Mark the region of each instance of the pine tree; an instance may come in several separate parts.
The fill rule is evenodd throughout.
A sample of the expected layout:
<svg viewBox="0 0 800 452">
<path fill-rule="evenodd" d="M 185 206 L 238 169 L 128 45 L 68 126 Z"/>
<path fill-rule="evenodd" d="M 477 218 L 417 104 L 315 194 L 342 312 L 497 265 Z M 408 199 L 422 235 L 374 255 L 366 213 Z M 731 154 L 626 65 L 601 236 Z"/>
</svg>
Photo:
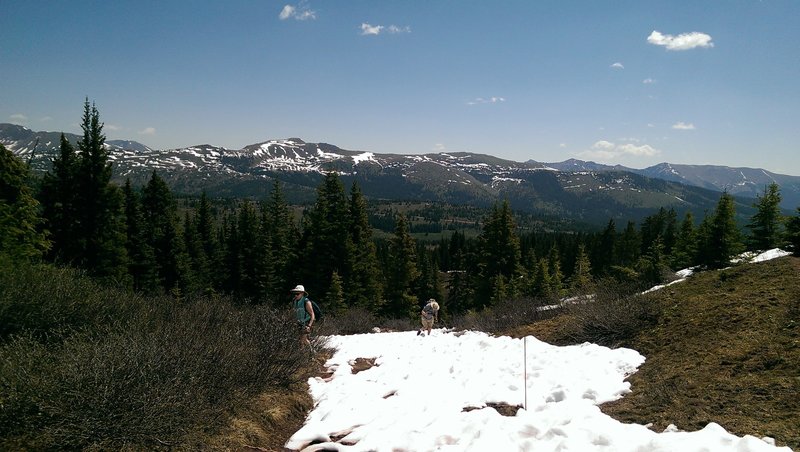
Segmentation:
<svg viewBox="0 0 800 452">
<path fill-rule="evenodd" d="M 13 261 L 35 261 L 40 259 L 49 246 L 49 242 L 45 234 L 40 231 L 39 227 L 43 221 L 38 212 L 39 203 L 33 196 L 31 188 L 27 184 L 29 176 L 29 169 L 22 161 L 0 144 L 0 254 L 6 255 Z"/>
<path fill-rule="evenodd" d="M 649 284 L 660 284 L 663 280 L 663 276 L 667 269 L 664 253 L 664 246 L 661 238 L 659 235 L 651 244 L 649 249 L 640 258 L 636 268 L 641 280 Z"/>
<path fill-rule="evenodd" d="M 504 201 L 500 208 L 496 204 L 485 223 L 479 238 L 481 250 L 479 266 L 480 270 L 476 282 L 478 303 L 490 304 L 495 290 L 492 286 L 498 275 L 503 276 L 505 281 L 510 282 L 504 290 L 511 296 L 517 296 L 518 289 L 515 284 L 522 272 L 520 241 L 516 233 L 516 225 L 508 201 Z"/>
<path fill-rule="evenodd" d="M 126 235 L 126 248 L 128 256 L 128 271 L 131 276 L 134 290 L 153 293 L 158 290 L 158 282 L 155 258 L 152 246 L 147 242 L 144 221 L 141 203 L 138 193 L 133 189 L 130 179 L 127 179 L 123 191 L 125 199 Z"/>
<path fill-rule="evenodd" d="M 694 220 L 691 212 L 687 212 L 685 217 L 681 225 L 673 251 L 671 255 L 671 262 L 672 268 L 679 269 L 688 268 L 694 264 L 694 258 L 696 254 L 697 246 L 697 233 L 694 227 Z"/>
<path fill-rule="evenodd" d="M 298 231 L 288 205 L 284 197 L 280 182 L 276 178 L 268 200 L 262 210 L 262 227 L 269 246 L 264 258 L 270 259 L 270 264 L 265 296 L 275 305 L 280 304 L 285 297 L 287 288 L 295 278 L 299 278 L 303 275 L 296 275 L 291 272 L 293 265 L 297 259 Z M 304 266 L 306 261 L 301 261 L 295 266 Z M 307 258 L 313 259 L 312 255 Z"/>
<path fill-rule="evenodd" d="M 220 254 L 220 246 L 218 234 L 215 225 L 215 217 L 209 200 L 205 191 L 203 189 L 193 223 L 194 223 L 198 234 L 198 239 L 202 248 L 202 254 L 205 258 L 208 267 L 207 272 L 201 279 L 203 285 L 212 290 L 221 287 L 221 281 L 224 276 L 224 272 L 210 270 L 221 268 L 222 258 Z"/>
<path fill-rule="evenodd" d="M 73 146 L 62 133 L 60 139 L 60 153 L 53 161 L 52 171 L 45 174 L 42 181 L 39 196 L 46 228 L 49 232 L 52 244 L 48 257 L 53 261 L 70 263 L 78 260 L 85 245 L 81 243 L 79 208 L 78 190 L 79 164 L 78 158 Z"/>
<path fill-rule="evenodd" d="M 562 296 L 563 286 L 563 276 L 558 249 L 555 245 L 550 250 L 548 257 L 548 270 L 550 281 L 550 291 L 552 296 L 559 298 Z"/>
<path fill-rule="evenodd" d="M 327 290 L 325 295 L 324 302 L 326 307 L 326 311 L 331 313 L 334 316 L 343 314 L 346 308 L 343 286 L 342 281 L 337 272 L 334 271 L 331 277 L 331 285 Z"/>
<path fill-rule="evenodd" d="M 357 183 L 353 182 L 350 192 L 349 207 L 349 215 L 350 223 L 349 227 L 351 250 L 349 258 L 350 264 L 349 278 L 343 283 L 347 294 L 348 304 L 358 306 L 366 307 L 377 313 L 381 308 L 383 297 L 380 269 L 377 260 L 375 244 L 372 239 L 372 231 L 368 219 L 366 202 Z"/>
<path fill-rule="evenodd" d="M 532 283 L 531 292 L 533 296 L 542 299 L 549 300 L 554 297 L 553 290 L 552 291 L 553 286 L 550 278 L 548 260 L 545 258 L 540 258 L 536 267 L 536 271 Z"/>
<path fill-rule="evenodd" d="M 259 248 L 259 244 L 263 242 L 260 238 L 260 229 L 255 208 L 250 201 L 246 200 L 239 205 L 237 224 L 239 244 L 240 276 L 239 296 L 252 301 L 258 300 L 262 292 L 261 285 L 264 278 L 263 271 L 263 254 Z"/>
<path fill-rule="evenodd" d="M 419 276 L 417 265 L 416 247 L 414 240 L 411 236 L 404 216 L 400 213 L 396 220 L 396 226 L 394 236 L 390 239 L 389 250 L 389 256 L 386 276 L 387 280 L 387 297 L 386 314 L 395 317 L 409 317 L 414 315 L 417 311 L 418 298 L 410 293 L 413 285 Z"/>
<path fill-rule="evenodd" d="M 127 275 L 127 258 L 124 246 L 125 242 L 123 200 L 119 187 L 111 183 L 112 168 L 105 145 L 105 136 L 102 132 L 103 126 L 99 119 L 99 111 L 86 99 L 84 106 L 84 113 L 82 123 L 83 136 L 78 142 L 79 157 L 78 184 L 79 207 L 78 216 L 79 226 L 76 230 L 78 242 L 82 247 L 77 262 L 92 274 L 100 277 L 117 281 L 123 280 Z"/>
<path fill-rule="evenodd" d="M 794 256 L 800 256 L 800 207 L 798 207 L 797 211 L 795 216 L 790 217 L 787 221 L 786 230 L 786 238 L 793 250 Z"/>
<path fill-rule="evenodd" d="M 744 248 L 740 239 L 740 233 L 735 221 L 735 208 L 732 196 L 725 191 L 721 196 L 707 229 L 707 233 L 701 237 L 702 244 L 701 249 L 700 263 L 710 268 L 721 268 L 729 264 L 731 257 L 741 252 Z"/>
<path fill-rule="evenodd" d="M 619 250 L 617 254 L 619 264 L 626 267 L 632 267 L 638 260 L 640 253 L 641 243 L 641 239 L 633 221 L 629 221 L 627 224 L 625 229 L 619 242 Z"/>
<path fill-rule="evenodd" d="M 600 236 L 598 244 L 593 253 L 593 266 L 597 275 L 604 275 L 608 273 L 610 269 L 617 261 L 616 253 L 617 249 L 617 238 L 616 225 L 613 218 L 609 220 L 606 227 Z"/>
<path fill-rule="evenodd" d="M 188 271 L 186 257 L 181 238 L 179 234 L 176 215 L 176 207 L 170 190 L 163 179 L 154 170 L 151 177 L 142 192 L 142 205 L 147 243 L 152 247 L 155 259 L 159 284 L 165 291 L 170 292 L 179 287 L 184 276 L 184 272 Z"/>
<path fill-rule="evenodd" d="M 344 281 L 348 281 L 350 276 L 347 266 L 349 252 L 351 248 L 350 235 L 348 229 L 348 208 L 343 185 L 335 172 L 329 172 L 317 190 L 317 200 L 309 215 L 309 222 L 308 227 L 304 232 L 307 236 L 307 249 L 299 266 L 304 272 L 302 280 L 306 282 L 306 287 L 311 293 L 324 291 L 330 284 L 330 278 L 335 270 Z"/>
<path fill-rule="evenodd" d="M 585 251 L 585 246 L 581 243 L 578 247 L 577 256 L 575 261 L 575 265 L 573 273 L 569 279 L 569 287 L 574 292 L 578 292 L 587 287 L 591 281 L 591 268 L 589 258 Z"/>
<path fill-rule="evenodd" d="M 781 196 L 779 186 L 774 182 L 764 189 L 763 196 L 758 196 L 757 201 L 753 206 L 757 208 L 757 212 L 751 217 L 751 222 L 746 226 L 752 231 L 747 241 L 750 249 L 763 251 L 781 246 L 783 233 L 783 221 L 780 209 Z"/>
</svg>

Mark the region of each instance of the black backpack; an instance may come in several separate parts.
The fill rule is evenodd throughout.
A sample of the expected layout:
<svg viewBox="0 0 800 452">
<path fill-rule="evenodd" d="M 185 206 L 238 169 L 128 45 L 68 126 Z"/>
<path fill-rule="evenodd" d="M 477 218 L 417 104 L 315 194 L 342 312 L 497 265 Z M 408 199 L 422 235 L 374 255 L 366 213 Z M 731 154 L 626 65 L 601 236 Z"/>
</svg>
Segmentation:
<svg viewBox="0 0 800 452">
<path fill-rule="evenodd" d="M 321 309 L 319 305 L 314 301 L 310 299 L 308 301 L 311 303 L 315 318 L 315 322 L 318 322 L 322 320 L 323 314 Z"/>
</svg>

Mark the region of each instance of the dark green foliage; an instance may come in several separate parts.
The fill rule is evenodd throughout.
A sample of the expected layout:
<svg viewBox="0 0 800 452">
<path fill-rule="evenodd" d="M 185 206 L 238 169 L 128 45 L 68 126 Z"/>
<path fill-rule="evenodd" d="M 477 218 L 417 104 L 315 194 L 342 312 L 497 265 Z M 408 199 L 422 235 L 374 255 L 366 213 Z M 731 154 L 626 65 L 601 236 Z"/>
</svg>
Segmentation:
<svg viewBox="0 0 800 452">
<path fill-rule="evenodd" d="M 349 219 L 349 235 L 352 248 L 349 257 L 349 277 L 344 283 L 348 305 L 366 307 L 375 313 L 380 312 L 383 302 L 380 267 L 377 258 L 376 247 L 372 237 L 372 230 L 368 221 L 366 200 L 364 198 L 358 185 L 354 181 L 351 189 L 348 209 Z"/>
<path fill-rule="evenodd" d="M 728 193 L 723 193 L 712 217 L 704 219 L 699 232 L 699 244 L 697 263 L 710 268 L 722 268 L 729 264 L 731 257 L 741 252 L 744 248 L 740 239 L 740 233 L 735 221 L 735 211 L 733 199 Z"/>
<path fill-rule="evenodd" d="M 39 198 L 41 200 L 43 216 L 52 241 L 52 248 L 48 254 L 49 260 L 68 263 L 74 262 L 79 258 L 81 248 L 81 234 L 79 230 L 79 221 L 80 201 L 77 192 L 79 163 L 78 157 L 73 147 L 62 132 L 60 140 L 60 153 L 53 161 L 52 171 L 44 174 L 40 189 Z"/>
<path fill-rule="evenodd" d="M 795 216 L 790 217 L 787 221 L 786 230 L 787 240 L 791 245 L 793 249 L 795 255 L 800 256 L 800 207 L 798 207 L 797 211 Z"/>
<path fill-rule="evenodd" d="M 46 237 L 39 229 L 42 220 L 38 213 L 39 204 L 32 194 L 32 190 L 28 185 L 29 170 L 25 164 L 0 144 L 0 255 L 4 254 L 14 260 L 38 260 L 50 245 Z"/>
<path fill-rule="evenodd" d="M 268 261 L 265 289 L 265 298 L 274 305 L 278 305 L 286 296 L 287 287 L 291 287 L 291 282 L 296 276 L 293 271 L 292 265 L 298 257 L 297 253 L 298 233 L 295 223 L 285 199 L 280 182 L 276 180 L 274 184 L 268 200 L 262 207 L 262 234 L 265 241 L 265 257 Z M 304 261 L 299 264 L 303 265 Z"/>
<path fill-rule="evenodd" d="M 697 254 L 697 233 L 694 226 L 694 219 L 691 212 L 687 212 L 685 218 L 681 224 L 676 243 L 671 254 L 671 262 L 672 268 L 679 269 L 688 268 L 694 264 L 694 259 Z"/>
<path fill-rule="evenodd" d="M 144 217 L 139 193 L 133 189 L 128 179 L 124 188 L 126 221 L 126 248 L 129 260 L 128 267 L 134 290 L 149 293 L 156 293 L 159 287 L 157 273 L 157 266 L 153 248 L 147 237 Z"/>
<path fill-rule="evenodd" d="M 762 251 L 780 246 L 783 238 L 783 220 L 780 208 L 781 198 L 779 186 L 774 182 L 767 187 L 765 187 L 763 195 L 758 197 L 757 201 L 753 206 L 757 208 L 757 212 L 751 217 L 751 221 L 747 226 L 751 231 L 750 235 L 747 239 L 749 249 Z"/>
<path fill-rule="evenodd" d="M 490 215 L 485 221 L 479 240 L 480 251 L 478 264 L 479 272 L 475 275 L 476 279 L 475 283 L 476 291 L 474 303 L 479 308 L 489 305 L 499 297 L 515 296 L 522 291 L 516 282 L 522 274 L 522 262 L 520 241 L 517 235 L 516 225 L 507 200 L 500 207 L 494 206 Z M 497 283 L 504 284 L 502 288 L 494 287 Z"/>
<path fill-rule="evenodd" d="M 395 317 L 406 317 L 413 316 L 417 310 L 418 298 L 411 293 L 411 288 L 419 276 L 415 243 L 408 230 L 406 220 L 403 215 L 399 215 L 396 221 L 397 226 L 394 235 L 390 241 L 388 261 L 385 271 L 386 279 L 386 289 L 387 303 L 385 309 L 385 314 Z"/>
<path fill-rule="evenodd" d="M 349 252 L 352 245 L 349 236 L 348 206 L 342 183 L 335 172 L 329 172 L 318 189 L 318 197 L 314 206 L 308 215 L 308 227 L 302 231 L 305 235 L 306 249 L 298 261 L 298 266 L 301 271 L 300 277 L 311 294 L 323 292 L 330 286 L 330 282 L 333 272 L 337 271 L 344 281 L 348 281 L 350 274 L 347 267 Z"/>
<path fill-rule="evenodd" d="M 578 251 L 573 272 L 568 281 L 570 290 L 573 294 L 581 291 L 588 287 L 592 280 L 591 271 L 591 265 L 588 257 L 585 251 L 585 245 L 579 245 Z"/>
<path fill-rule="evenodd" d="M 346 307 L 345 300 L 345 296 L 342 285 L 342 281 L 337 272 L 334 272 L 331 278 L 331 284 L 327 291 L 326 290 L 324 301 L 326 306 L 326 310 L 335 316 L 343 314 Z"/>
<path fill-rule="evenodd" d="M 184 290 L 186 289 L 183 279 L 188 275 L 188 261 L 185 253 L 176 215 L 176 208 L 172 193 L 162 178 L 154 171 L 142 192 L 142 209 L 144 221 L 144 230 L 148 245 L 153 249 L 159 286 L 166 292 L 170 292 L 176 289 Z"/>
<path fill-rule="evenodd" d="M 112 281 L 121 282 L 127 279 L 127 257 L 125 252 L 124 211 L 122 195 L 119 187 L 111 183 L 112 167 L 105 145 L 105 136 L 102 132 L 103 126 L 99 119 L 99 111 L 86 99 L 84 106 L 84 113 L 82 121 L 83 137 L 78 141 L 79 161 L 77 182 L 78 206 L 78 222 L 80 227 L 75 230 L 80 248 L 76 261 L 93 275 Z"/>
</svg>

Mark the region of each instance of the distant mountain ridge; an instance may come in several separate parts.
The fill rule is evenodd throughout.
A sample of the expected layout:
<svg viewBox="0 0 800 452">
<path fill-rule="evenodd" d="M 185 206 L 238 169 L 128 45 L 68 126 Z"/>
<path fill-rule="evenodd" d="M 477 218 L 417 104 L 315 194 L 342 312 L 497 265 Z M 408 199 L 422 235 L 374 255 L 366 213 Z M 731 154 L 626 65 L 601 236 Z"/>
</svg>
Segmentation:
<svg viewBox="0 0 800 452">
<path fill-rule="evenodd" d="M 762 195 L 766 186 L 774 182 L 781 186 L 782 206 L 787 209 L 793 209 L 800 206 L 800 177 L 773 173 L 764 169 L 721 166 L 713 165 L 695 165 L 662 163 L 643 169 L 630 168 L 619 165 L 607 165 L 573 159 L 555 163 L 544 164 L 560 171 L 574 172 L 583 171 L 622 171 L 634 173 L 653 178 L 676 182 L 717 191 L 726 191 L 732 194 L 752 198 Z"/>
<path fill-rule="evenodd" d="M 506 198 L 514 209 L 550 217 L 597 224 L 606 223 L 610 217 L 624 220 L 641 218 L 661 207 L 674 208 L 681 214 L 690 209 L 697 215 L 712 210 L 719 198 L 719 190 L 714 190 L 714 180 L 704 182 L 700 174 L 684 180 L 663 171 L 660 177 L 652 177 L 642 170 L 614 167 L 576 160 L 547 164 L 534 161 L 516 162 L 482 154 L 458 152 L 417 155 L 397 154 L 380 154 L 367 151 L 347 150 L 325 143 L 307 143 L 298 137 L 256 143 L 237 150 L 206 144 L 174 149 L 158 150 L 134 141 L 107 140 L 116 180 L 121 183 L 128 177 L 135 184 L 144 184 L 155 169 L 177 193 L 199 194 L 202 189 L 213 196 L 262 198 L 268 193 L 275 179 L 283 181 L 288 200 L 292 202 L 310 202 L 316 198 L 316 188 L 326 171 L 336 170 L 346 185 L 357 180 L 366 197 L 375 199 L 443 202 L 487 206 Z M 38 132 L 13 124 L 0 124 L 0 143 L 31 163 L 33 170 L 42 172 L 49 169 L 52 159 L 58 152 L 60 133 Z M 741 216 L 753 214 L 752 199 L 739 199 L 736 212 Z M 64 135 L 75 144 L 80 137 L 73 134 Z M 797 183 L 799 179 L 786 176 L 785 183 Z M 696 186 L 702 180 L 705 186 Z"/>
</svg>

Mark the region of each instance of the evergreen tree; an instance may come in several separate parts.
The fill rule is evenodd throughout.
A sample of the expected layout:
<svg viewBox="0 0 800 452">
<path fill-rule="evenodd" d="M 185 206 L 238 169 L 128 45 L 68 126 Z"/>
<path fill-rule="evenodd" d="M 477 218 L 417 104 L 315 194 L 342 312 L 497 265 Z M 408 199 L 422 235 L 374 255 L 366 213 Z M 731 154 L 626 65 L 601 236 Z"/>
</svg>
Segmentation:
<svg viewBox="0 0 800 452">
<path fill-rule="evenodd" d="M 585 246 L 582 244 L 578 246 L 577 256 L 575 260 L 575 265 L 574 270 L 569 280 L 569 287 L 574 292 L 578 292 L 587 287 L 591 281 L 591 268 L 589 258 L 585 251 Z"/>
<path fill-rule="evenodd" d="M 492 295 L 496 290 L 491 286 L 496 280 L 498 275 L 504 276 L 504 281 L 510 282 L 505 289 L 511 297 L 518 295 L 518 290 L 515 284 L 522 272 L 520 241 L 516 233 L 516 225 L 507 199 L 499 208 L 495 205 L 485 223 L 479 238 L 481 250 L 479 268 L 476 284 L 479 307 L 491 303 Z"/>
<path fill-rule="evenodd" d="M 143 189 L 142 194 L 142 205 L 147 243 L 152 247 L 155 259 L 159 284 L 165 291 L 171 292 L 179 288 L 188 269 L 187 261 L 183 246 L 182 240 L 179 234 L 176 215 L 176 207 L 170 190 L 163 179 L 159 177 L 157 173 L 153 171 L 151 178 Z"/>
<path fill-rule="evenodd" d="M 0 144 L 0 253 L 10 257 L 14 261 L 22 261 L 39 260 L 50 245 L 44 233 L 39 230 L 42 220 L 38 213 L 39 202 L 33 197 L 31 189 L 28 185 L 29 169 L 22 161 Z"/>
<path fill-rule="evenodd" d="M 593 267 L 598 275 L 604 275 L 608 273 L 610 269 L 617 261 L 617 239 L 616 224 L 612 217 L 609 221 L 606 227 L 600 236 L 598 245 L 594 251 Z"/>
<path fill-rule="evenodd" d="M 77 192 L 79 197 L 78 226 L 76 230 L 78 243 L 82 247 L 78 257 L 78 263 L 92 274 L 104 278 L 120 281 L 127 277 L 127 257 L 125 251 L 125 242 L 123 201 L 121 192 L 117 186 L 111 183 L 112 168 L 105 145 L 105 136 L 102 132 L 103 126 L 99 119 L 99 113 L 94 105 L 90 105 L 87 98 L 84 105 L 84 113 L 81 126 L 84 135 L 78 142 L 79 158 L 78 181 Z"/>
<path fill-rule="evenodd" d="M 220 267 L 221 259 L 219 252 L 220 247 L 215 224 L 215 220 L 211 205 L 205 191 L 203 189 L 193 223 L 195 226 L 202 251 L 198 250 L 196 260 L 197 260 L 196 267 L 205 272 L 200 278 L 201 284 L 206 292 L 220 286 L 220 272 L 211 270 Z"/>
<path fill-rule="evenodd" d="M 146 230 L 142 208 L 138 193 L 132 188 L 131 181 L 127 179 L 123 191 L 125 200 L 126 236 L 126 248 L 128 256 L 128 271 L 132 279 L 133 290 L 154 293 L 158 288 L 158 280 L 156 272 L 157 267 L 153 250 L 146 237 Z"/>
<path fill-rule="evenodd" d="M 664 255 L 671 255 L 678 239 L 677 213 L 672 207 L 666 214 L 663 238 Z"/>
<path fill-rule="evenodd" d="M 78 198 L 78 179 L 79 161 L 73 146 L 62 133 L 60 139 L 60 152 L 53 161 L 52 171 L 45 174 L 42 181 L 39 196 L 46 228 L 49 232 L 52 244 L 48 257 L 54 261 L 71 263 L 78 260 L 85 245 L 81 243 L 79 208 L 80 202 Z"/>
<path fill-rule="evenodd" d="M 658 284 L 663 281 L 663 277 L 667 269 L 664 254 L 664 246 L 660 235 L 651 244 L 649 249 L 640 258 L 636 269 L 641 280 L 649 284 Z"/>
<path fill-rule="evenodd" d="M 549 300 L 554 297 L 553 289 L 553 285 L 550 278 L 548 260 L 545 258 L 541 258 L 538 262 L 532 284 L 531 292 L 533 296 L 542 299 Z"/>
<path fill-rule="evenodd" d="M 786 231 L 786 237 L 788 242 L 791 246 L 793 250 L 795 256 L 800 256 L 800 206 L 797 210 L 797 215 L 791 217 L 787 220 Z"/>
<path fill-rule="evenodd" d="M 387 297 L 386 314 L 395 317 L 412 317 L 417 311 L 418 298 L 412 294 L 411 290 L 419 275 L 417 264 L 416 248 L 415 243 L 409 232 L 405 217 L 401 214 L 398 214 L 394 236 L 390 239 L 388 263 L 386 275 L 387 283 Z"/>
<path fill-rule="evenodd" d="M 303 232 L 307 235 L 307 244 L 308 248 L 300 266 L 306 272 L 302 279 L 307 282 L 306 287 L 312 291 L 321 292 L 330 286 L 330 278 L 335 270 L 344 281 L 349 281 L 350 275 L 347 266 L 349 253 L 352 246 L 350 240 L 348 215 L 348 207 L 343 186 L 336 172 L 329 172 L 317 190 L 317 200 L 309 215 L 309 228 Z"/>
<path fill-rule="evenodd" d="M 671 262 L 672 268 L 679 269 L 688 268 L 694 264 L 694 258 L 697 252 L 697 233 L 694 227 L 694 220 L 691 212 L 687 212 L 685 217 L 680 227 L 675 246 L 671 255 Z"/>
<path fill-rule="evenodd" d="M 501 274 L 496 275 L 492 284 L 492 292 L 489 303 L 493 306 L 504 301 L 506 301 L 510 298 L 505 279 Z"/>
<path fill-rule="evenodd" d="M 731 257 L 741 252 L 743 248 L 740 238 L 740 233 L 735 221 L 735 208 L 732 196 L 725 191 L 721 196 L 709 225 L 707 232 L 701 239 L 702 243 L 701 247 L 702 251 L 700 258 L 700 263 L 710 268 L 721 268 L 729 264 Z"/>
<path fill-rule="evenodd" d="M 287 287 L 291 287 L 291 281 L 302 276 L 293 274 L 291 270 L 298 257 L 297 255 L 298 231 L 288 205 L 284 197 L 281 183 L 276 179 L 269 197 L 262 211 L 262 228 L 268 241 L 268 248 L 264 257 L 270 260 L 271 273 L 267 281 L 265 297 L 276 305 L 280 304 L 285 297 Z M 304 266 L 305 262 L 301 261 L 296 266 Z M 313 260 L 313 255 L 307 257 Z"/>
<path fill-rule="evenodd" d="M 751 221 L 747 226 L 751 231 L 748 241 L 749 248 L 752 250 L 761 250 L 763 251 L 781 246 L 783 233 L 782 226 L 782 217 L 780 209 L 781 196 L 779 186 L 774 182 L 764 189 L 763 196 L 758 196 L 757 201 L 753 206 L 757 208 L 757 212 L 751 217 Z"/>
<path fill-rule="evenodd" d="M 190 213 L 187 211 L 184 216 L 183 225 L 183 248 L 186 252 L 188 261 L 189 271 L 184 279 L 188 293 L 209 294 L 214 293 L 211 275 L 211 264 L 206 254 L 197 225 Z"/>
<path fill-rule="evenodd" d="M 366 202 L 357 183 L 353 182 L 350 192 L 349 207 L 349 233 L 351 248 L 349 259 L 350 263 L 349 277 L 344 283 L 349 304 L 368 308 L 375 312 L 381 309 L 383 290 L 381 283 L 381 276 L 377 258 L 375 245 L 372 239 L 372 231 L 368 219 Z"/>
<path fill-rule="evenodd" d="M 346 308 L 343 286 L 342 281 L 338 274 L 338 272 L 334 271 L 331 277 L 331 284 L 325 295 L 324 302 L 326 307 L 326 311 L 331 313 L 334 316 L 343 314 Z"/>
<path fill-rule="evenodd" d="M 246 200 L 239 205 L 237 225 L 238 229 L 239 250 L 238 257 L 240 261 L 239 267 L 240 271 L 240 282 L 238 295 L 251 301 L 258 300 L 262 292 L 261 285 L 264 279 L 263 253 L 259 248 L 259 244 L 263 243 L 260 237 L 260 230 L 257 215 L 253 204 Z"/>
<path fill-rule="evenodd" d="M 554 245 L 550 250 L 548 257 L 548 270 L 550 282 L 550 291 L 552 296 L 559 298 L 562 296 L 563 286 L 563 274 L 561 270 L 561 266 L 558 248 Z"/>
<path fill-rule="evenodd" d="M 619 242 L 618 263 L 623 266 L 632 267 L 638 260 L 640 254 L 641 240 L 640 236 L 633 221 L 629 221 L 627 224 L 625 229 Z"/>
</svg>

